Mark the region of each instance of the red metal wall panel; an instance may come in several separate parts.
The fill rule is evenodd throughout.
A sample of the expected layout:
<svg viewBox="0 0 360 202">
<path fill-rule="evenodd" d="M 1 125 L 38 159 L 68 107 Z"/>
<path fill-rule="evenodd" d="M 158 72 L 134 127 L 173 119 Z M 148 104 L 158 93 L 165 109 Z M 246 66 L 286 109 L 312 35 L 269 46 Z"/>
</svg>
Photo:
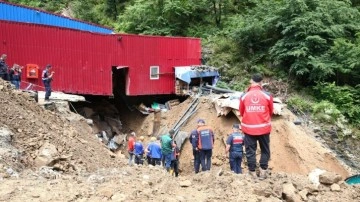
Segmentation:
<svg viewBox="0 0 360 202">
<path fill-rule="evenodd" d="M 122 44 L 122 50 L 126 59 L 122 65 L 129 66 L 129 76 L 130 82 L 128 83 L 129 91 L 129 95 L 141 95 L 164 94 L 174 94 L 175 90 L 175 85 L 174 66 L 178 66 L 197 65 L 201 64 L 201 48 L 200 39 L 194 38 L 166 37 L 151 36 L 131 35 L 122 35 L 123 39 L 121 42 Z M 159 80 L 150 80 L 150 66 L 159 66 L 160 71 Z"/>
<path fill-rule="evenodd" d="M 173 94 L 175 85 L 174 66 L 199 65 L 201 58 L 201 48 L 200 39 L 194 38 L 164 37 L 120 34 L 114 35 L 98 34 L 70 29 L 23 23 L 19 23 L 6 21 L 0 21 L 0 37 L 1 41 L 0 48 L 0 54 L 5 52 L 8 56 L 7 63 L 11 66 L 15 63 L 22 65 L 29 64 L 36 64 L 40 66 L 40 74 L 47 63 L 52 64 L 54 73 L 53 90 L 77 94 L 108 95 L 112 95 L 112 67 L 121 66 L 125 66 L 129 67 L 127 82 L 127 95 L 143 95 L 166 94 Z M 150 80 L 150 66 L 160 66 L 160 78 L 157 80 Z M 39 86 L 37 89 L 42 89 L 42 84 L 41 77 L 37 79 L 25 79 L 25 72 L 23 75 L 23 81 L 34 83 Z"/>
</svg>

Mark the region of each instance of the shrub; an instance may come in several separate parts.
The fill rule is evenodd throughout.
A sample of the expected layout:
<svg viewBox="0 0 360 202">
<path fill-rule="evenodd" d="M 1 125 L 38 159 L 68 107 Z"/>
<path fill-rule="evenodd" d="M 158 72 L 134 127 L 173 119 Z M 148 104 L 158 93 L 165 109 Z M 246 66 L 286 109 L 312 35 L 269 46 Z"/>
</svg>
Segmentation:
<svg viewBox="0 0 360 202">
<path fill-rule="evenodd" d="M 324 122 L 334 124 L 336 123 L 338 119 L 342 116 L 341 112 L 337 109 L 336 105 L 328 101 L 322 101 L 319 103 L 317 103 L 313 105 L 312 110 L 314 119 L 319 120 L 317 121 Z"/>
<path fill-rule="evenodd" d="M 305 99 L 299 95 L 293 95 L 295 96 L 291 96 L 287 101 L 287 105 L 291 111 L 292 111 L 296 114 L 300 114 L 303 115 L 307 114 L 311 112 L 311 108 L 312 102 L 309 100 Z"/>
</svg>

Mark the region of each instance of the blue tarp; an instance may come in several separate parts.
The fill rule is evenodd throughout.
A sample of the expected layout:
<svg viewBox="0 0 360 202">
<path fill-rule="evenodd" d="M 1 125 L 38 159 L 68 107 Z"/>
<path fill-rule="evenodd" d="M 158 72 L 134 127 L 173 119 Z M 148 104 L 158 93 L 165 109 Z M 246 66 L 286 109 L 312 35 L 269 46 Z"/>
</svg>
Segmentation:
<svg viewBox="0 0 360 202">
<path fill-rule="evenodd" d="M 185 66 L 181 67 L 175 67 L 175 77 L 189 84 L 191 82 L 191 78 L 198 78 L 209 77 L 213 77 L 217 78 L 220 76 L 218 71 L 216 70 L 200 71 L 192 70 L 190 66 Z"/>
</svg>

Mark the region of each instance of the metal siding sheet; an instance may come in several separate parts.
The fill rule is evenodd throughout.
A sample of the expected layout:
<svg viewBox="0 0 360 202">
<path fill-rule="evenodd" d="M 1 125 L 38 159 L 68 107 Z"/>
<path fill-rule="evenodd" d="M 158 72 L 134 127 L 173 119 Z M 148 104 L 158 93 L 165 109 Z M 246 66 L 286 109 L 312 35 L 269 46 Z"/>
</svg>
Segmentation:
<svg viewBox="0 0 360 202">
<path fill-rule="evenodd" d="M 122 43 L 127 54 L 126 55 L 127 61 L 124 65 L 129 66 L 129 72 L 130 82 L 128 95 L 140 95 L 163 94 L 173 94 L 175 91 L 174 66 L 201 65 L 200 43 L 200 39 L 190 38 L 168 37 L 147 36 L 133 35 L 124 35 L 123 38 Z M 150 80 L 150 65 L 160 65 L 160 73 L 165 73 L 161 75 L 159 80 Z"/>
<path fill-rule="evenodd" d="M 108 34 L 113 33 L 113 30 L 102 26 L 80 21 L 76 19 L 71 19 L 67 17 L 58 15 L 37 9 L 32 8 L 14 4 L 4 2 L 0 2 L 0 19 L 3 20 L 32 23 L 62 27 L 70 28 L 80 30 Z"/>
<path fill-rule="evenodd" d="M 53 89 L 69 93 L 103 95 L 112 95 L 112 75 L 111 70 L 112 66 L 129 66 L 128 77 L 127 95 L 135 95 L 173 94 L 175 82 L 173 73 L 174 71 L 173 67 L 178 66 L 199 65 L 201 57 L 200 50 L 200 39 L 190 38 L 163 37 L 132 35 L 112 35 L 98 34 L 62 28 L 32 24 L 20 23 L 4 21 L 0 21 L 0 36 L 3 42 L 0 46 L 0 52 L 8 53 L 8 64 L 11 65 L 16 62 L 21 65 L 32 63 L 40 65 L 40 74 L 46 64 L 50 63 L 54 66 L 55 75 L 53 85 Z M 160 65 L 160 73 L 167 73 L 160 75 L 160 80 L 150 80 L 150 65 Z M 36 80 L 32 79 L 23 79 L 26 81 L 35 83 L 42 88 L 41 78 Z M 121 36 L 121 40 L 117 39 Z"/>
<path fill-rule="evenodd" d="M 111 44 L 118 43 L 114 38 L 108 35 L 96 34 L 68 29 L 51 27 L 32 24 L 17 23 L 13 22 L 0 21 L 0 25 L 6 29 L 0 29 L 0 35 L 3 42 L 0 46 L 0 52 L 8 54 L 8 64 L 12 66 L 13 62 L 22 65 L 31 63 L 40 65 L 40 74 L 47 63 L 52 64 L 55 74 L 52 89 L 69 93 L 103 95 L 112 95 L 111 82 L 111 61 L 109 58 L 113 57 L 111 48 Z M 35 83 L 39 88 L 43 90 L 41 78 L 35 79 L 26 79 L 24 74 L 23 81 Z"/>
</svg>

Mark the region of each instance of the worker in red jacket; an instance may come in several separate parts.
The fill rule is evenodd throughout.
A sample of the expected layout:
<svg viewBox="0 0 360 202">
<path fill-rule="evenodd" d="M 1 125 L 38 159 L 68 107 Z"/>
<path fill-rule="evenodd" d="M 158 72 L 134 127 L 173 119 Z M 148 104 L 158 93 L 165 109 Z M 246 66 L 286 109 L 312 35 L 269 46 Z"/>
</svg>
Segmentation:
<svg viewBox="0 0 360 202">
<path fill-rule="evenodd" d="M 134 154 L 134 148 L 136 139 L 136 135 L 135 132 L 131 132 L 130 136 L 128 140 L 128 146 L 127 148 L 129 156 L 129 160 L 128 164 L 131 166 L 133 164 Z"/>
<path fill-rule="evenodd" d="M 264 180 L 267 176 L 268 162 L 270 158 L 270 148 L 269 144 L 270 140 L 271 124 L 271 118 L 273 111 L 273 97 L 268 93 L 263 90 L 261 85 L 262 77 L 260 74 L 254 74 L 250 81 L 251 84 L 246 93 L 241 96 L 239 110 L 242 117 L 241 124 L 241 128 L 245 136 L 244 141 L 249 172 L 250 176 L 256 177 L 255 168 L 256 170 L 256 155 L 257 143 L 258 141 L 261 150 L 260 165 L 260 171 L 259 178 Z"/>
</svg>

